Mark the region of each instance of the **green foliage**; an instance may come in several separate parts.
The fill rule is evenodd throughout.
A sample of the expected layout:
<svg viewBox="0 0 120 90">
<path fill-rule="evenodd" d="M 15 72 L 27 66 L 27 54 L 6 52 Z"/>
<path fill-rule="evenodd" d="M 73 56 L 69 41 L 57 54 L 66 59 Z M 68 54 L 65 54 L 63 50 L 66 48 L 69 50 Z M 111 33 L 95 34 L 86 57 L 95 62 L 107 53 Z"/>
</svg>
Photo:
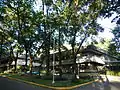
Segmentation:
<svg viewBox="0 0 120 90">
<path fill-rule="evenodd" d="M 110 45 L 110 41 L 112 40 L 105 39 L 103 40 L 102 40 L 96 44 L 94 45 L 97 46 L 97 47 L 102 49 L 107 51 L 111 48 L 109 47 Z"/>
<path fill-rule="evenodd" d="M 54 2 L 51 0 L 41 0 L 41 2 L 40 9 L 35 11 L 34 8 L 36 4 L 35 4 L 34 0 L 5 0 L 5 2 L 0 1 L 4 4 L 4 5 L 0 7 L 0 13 L 2 13 L 0 16 L 3 18 L 1 22 L 4 27 L 0 27 L 3 29 L 0 29 L 0 34 L 4 36 L 4 41 L 1 36 L 0 39 L 2 43 L 1 44 L 1 52 L 3 49 L 3 51 L 7 50 L 9 52 L 18 53 L 20 54 L 26 51 L 26 64 L 27 62 L 27 54 L 29 57 L 33 56 L 33 57 L 41 54 L 43 52 L 46 57 L 47 68 L 48 66 L 49 68 L 49 58 L 50 50 L 53 49 L 59 50 L 59 51 L 65 48 L 62 47 L 65 42 L 69 43 L 72 47 L 74 52 L 75 51 L 76 51 L 76 56 L 79 50 L 75 50 L 75 47 L 78 41 L 80 48 L 85 41 L 87 41 L 88 36 L 93 36 L 98 34 L 99 31 L 103 31 L 103 29 L 97 22 L 97 18 L 100 17 L 100 13 L 102 9 L 104 6 L 104 1 L 98 0 L 93 1 L 85 0 L 76 0 L 69 2 L 70 1 L 62 2 L 61 0 L 57 0 Z M 53 41 L 55 41 L 55 45 L 53 48 Z"/>
<path fill-rule="evenodd" d="M 118 52 L 120 51 L 120 26 L 118 24 L 117 28 L 116 26 L 112 32 L 114 35 L 113 43 L 114 41 L 115 43 L 115 45 Z"/>
<path fill-rule="evenodd" d="M 118 71 L 107 71 L 106 75 L 107 74 L 108 75 L 119 76 L 120 76 L 120 72 Z"/>
<path fill-rule="evenodd" d="M 109 45 L 108 53 L 111 55 L 116 56 L 117 56 L 118 53 L 117 53 L 115 44 L 113 43 Z"/>
<path fill-rule="evenodd" d="M 113 22 L 117 22 L 115 23 L 120 24 L 120 20 L 119 15 L 120 14 L 119 10 L 120 4 L 120 0 L 105 0 L 104 5 L 104 6 L 101 11 L 100 14 L 104 17 L 111 17 L 115 12 L 117 14 L 112 21 Z"/>
<path fill-rule="evenodd" d="M 3 5 L 2 9 L 3 7 L 5 11 L 4 14 L 4 24 L 8 30 L 7 32 L 8 32 L 13 41 L 16 40 L 20 47 L 25 49 L 27 44 L 27 49 L 31 49 L 32 48 L 36 49 L 35 45 L 39 42 L 43 42 L 47 40 L 47 36 L 49 36 L 50 32 L 53 31 L 53 35 L 55 35 L 55 37 L 51 36 L 51 38 L 56 38 L 56 40 L 58 36 L 56 32 L 61 31 L 61 37 L 63 37 L 60 42 L 63 43 L 64 43 L 65 37 L 69 39 L 68 41 L 72 40 L 70 39 L 69 38 L 74 36 L 76 37 L 82 35 L 80 36 L 84 36 L 84 33 L 92 34 L 96 35 L 98 30 L 100 29 L 99 25 L 96 22 L 98 16 L 99 18 L 99 12 L 103 6 L 102 7 L 102 3 L 99 3 L 99 0 L 94 2 L 81 2 L 83 1 L 75 2 L 71 3 L 71 5 L 70 7 L 66 4 L 65 3 L 63 7 L 63 3 L 62 1 L 58 1 L 54 2 L 46 0 L 46 1 L 42 0 L 43 5 L 41 5 L 42 9 L 38 11 L 34 11 L 33 6 L 34 1 L 30 2 L 30 0 L 20 0 L 22 1 L 15 0 L 11 1 L 7 0 L 6 1 L 4 4 L 7 6 L 5 8 Z M 77 2 L 79 6 L 75 7 L 75 6 Z M 46 6 L 47 5 L 46 11 L 44 7 Z M 50 12 L 48 12 L 52 9 L 54 9 Z M 46 12 L 48 14 L 45 14 L 45 10 Z M 81 8 L 81 10 L 78 9 Z M 95 12 L 95 13 L 92 12 L 96 11 Z M 34 42 L 35 44 L 32 43 Z"/>
<path fill-rule="evenodd" d="M 110 45 L 109 46 L 108 53 L 115 56 L 119 58 L 120 56 L 120 26 L 119 25 L 113 29 L 112 32 L 114 36 L 114 38 L 112 40 Z"/>
</svg>

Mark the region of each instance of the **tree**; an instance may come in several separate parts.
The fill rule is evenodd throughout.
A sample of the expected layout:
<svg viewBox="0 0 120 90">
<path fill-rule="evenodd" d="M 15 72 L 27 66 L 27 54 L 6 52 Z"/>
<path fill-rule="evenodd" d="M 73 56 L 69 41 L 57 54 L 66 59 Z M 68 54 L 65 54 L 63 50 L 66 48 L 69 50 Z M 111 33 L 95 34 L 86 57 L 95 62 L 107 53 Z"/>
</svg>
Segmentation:
<svg viewBox="0 0 120 90">
<path fill-rule="evenodd" d="M 108 48 L 108 54 L 109 54 L 116 57 L 118 56 L 118 51 L 117 53 L 115 43 L 111 43 Z"/>
<path fill-rule="evenodd" d="M 111 41 L 110 39 L 106 39 L 104 38 L 103 40 L 103 38 L 98 42 L 96 41 L 94 42 L 95 46 L 104 50 L 108 51 Z M 96 42 L 97 42 L 97 43 L 96 44 Z"/>
<path fill-rule="evenodd" d="M 113 41 L 115 42 L 115 45 L 118 52 L 120 52 L 120 25 L 117 26 L 117 28 L 116 26 L 112 32 L 114 35 Z"/>
<path fill-rule="evenodd" d="M 36 31 L 38 27 L 38 26 L 40 23 L 41 17 L 42 19 L 41 14 L 43 13 L 39 12 L 35 12 L 33 9 L 33 1 L 31 0 L 24 0 L 18 1 L 20 0 L 15 0 L 11 1 L 7 0 L 4 2 L 5 6 L 6 7 L 3 7 L 5 12 L 4 15 L 4 23 L 3 23 L 5 27 L 6 30 L 7 28 L 8 33 L 13 40 L 13 44 L 16 44 L 15 47 L 18 46 L 16 47 L 24 48 L 24 49 L 26 52 L 26 61 L 25 59 L 26 63 L 25 66 L 27 66 L 27 62 L 28 52 L 30 57 L 31 57 L 32 53 L 33 55 L 32 49 L 35 47 L 33 43 L 36 41 L 37 41 L 37 35 Z M 18 56 L 19 50 L 16 51 L 16 56 Z M 18 58 L 16 58 L 15 63 L 17 59 Z M 16 41 L 17 43 L 14 42 Z"/>
<path fill-rule="evenodd" d="M 51 11 L 47 17 L 50 17 L 46 19 L 51 20 L 51 22 L 46 21 L 43 25 L 45 31 L 47 30 L 48 30 L 48 26 L 52 26 L 50 27 L 53 32 L 53 33 L 55 40 L 58 36 L 59 37 L 58 42 L 59 40 L 59 46 L 60 46 L 60 35 L 64 35 L 61 39 L 65 38 L 65 37 L 67 38 L 67 42 L 72 42 L 69 44 L 71 44 L 73 52 L 74 64 L 74 72 L 76 72 L 76 61 L 77 55 L 82 45 L 90 35 L 97 35 L 97 32 L 103 30 L 100 26 L 100 25 L 96 23 L 97 18 L 100 16 L 99 13 L 103 7 L 103 3 L 100 3 L 100 1 L 95 1 L 91 2 L 87 1 L 75 1 L 77 0 L 71 2 L 65 1 L 67 2 L 63 2 L 60 0 L 57 1 L 49 5 L 50 9 L 51 7 Z M 79 37 L 79 46 L 77 50 L 75 52 L 76 38 L 78 35 Z M 45 37 L 49 35 L 49 33 L 47 35 L 46 31 Z M 46 46 L 48 45 L 44 43 L 45 47 Z M 48 6 L 46 3 L 46 5 L 42 4 L 45 6 Z M 63 32 L 60 32 L 60 30 L 63 30 Z M 60 48 L 59 49 L 59 55 L 60 53 Z M 46 40 L 44 41 L 47 41 L 47 39 L 45 38 Z M 50 50 L 46 50 L 44 51 L 48 51 Z M 48 63 L 47 66 L 49 66 Z M 58 33 L 59 35 L 56 34 Z"/>
<path fill-rule="evenodd" d="M 93 35 L 97 35 L 98 30 L 99 31 L 100 31 L 104 30 L 100 27 L 100 25 L 96 23 L 97 18 L 100 16 L 100 12 L 103 7 L 103 2 L 99 3 L 101 1 L 97 0 L 99 1 L 88 2 L 90 1 L 86 1 L 70 0 L 73 2 L 69 2 L 68 1 L 69 5 L 65 7 L 65 11 L 67 11 L 63 14 L 67 16 L 66 17 L 67 21 L 66 20 L 67 25 L 66 30 L 69 32 L 65 35 L 68 35 L 67 38 L 69 37 L 69 38 L 68 42 L 69 41 L 72 47 L 73 56 L 74 62 L 73 70 L 74 70 L 75 77 L 76 77 L 76 73 L 77 69 L 76 64 L 77 54 L 78 54 L 80 49 L 82 45 L 87 39 L 89 36 Z M 76 43 L 76 37 L 79 37 L 79 45 L 76 51 L 76 48 L 75 50 Z"/>
<path fill-rule="evenodd" d="M 114 36 L 114 38 L 113 38 L 109 47 L 109 48 L 108 52 L 112 55 L 113 55 L 119 58 L 120 56 L 120 26 L 118 24 L 112 31 L 112 32 Z"/>
<path fill-rule="evenodd" d="M 18 48 L 16 52 L 16 56 L 18 56 L 19 50 L 22 49 L 21 51 L 26 51 L 26 58 L 25 62 L 26 62 L 25 66 L 27 66 L 27 60 L 28 55 L 29 55 L 31 63 L 30 64 L 30 70 L 32 73 L 32 65 L 33 57 L 37 55 L 37 54 L 41 54 L 41 50 L 42 48 L 42 52 L 46 57 L 46 65 L 47 75 L 49 72 L 50 68 L 50 62 L 52 62 L 52 60 L 50 60 L 50 50 L 55 49 L 59 50 L 58 60 L 59 58 L 59 65 L 63 64 L 62 63 L 62 58 L 61 52 L 63 48 L 63 44 L 66 42 L 70 44 L 72 48 L 72 58 L 74 63 L 73 68 L 73 72 L 76 79 L 77 67 L 76 62 L 77 56 L 84 42 L 87 41 L 87 38 L 94 35 L 97 35 L 99 31 L 103 31 L 103 29 L 97 22 L 97 18 L 100 17 L 100 13 L 104 6 L 104 2 L 101 2 L 101 0 L 97 0 L 93 1 L 85 0 L 82 1 L 78 0 L 63 0 L 55 0 L 54 2 L 51 0 L 42 0 L 41 3 L 41 9 L 37 11 L 34 11 L 33 7 L 34 0 L 7 0 L 3 3 L 5 4 L 4 11 L 5 11 L 3 16 L 4 20 L 5 31 L 6 31 L 11 39 L 11 51 L 15 51 L 15 48 Z M 55 48 L 53 48 L 53 43 L 54 39 L 56 43 Z M 79 44 L 77 48 L 76 49 L 77 43 L 78 42 Z M 61 69 L 62 71 L 62 67 L 58 67 Z M 62 72 L 60 72 L 61 76 Z M 79 38 L 79 40 L 76 39 Z"/>
<path fill-rule="evenodd" d="M 120 17 L 119 19 L 120 14 L 119 10 L 120 6 L 120 0 L 105 0 L 104 5 L 104 6 L 101 11 L 100 13 L 103 17 L 107 18 L 105 17 L 111 17 L 115 12 L 117 14 L 111 22 L 117 21 L 115 22 L 118 24 L 120 24 Z"/>
</svg>

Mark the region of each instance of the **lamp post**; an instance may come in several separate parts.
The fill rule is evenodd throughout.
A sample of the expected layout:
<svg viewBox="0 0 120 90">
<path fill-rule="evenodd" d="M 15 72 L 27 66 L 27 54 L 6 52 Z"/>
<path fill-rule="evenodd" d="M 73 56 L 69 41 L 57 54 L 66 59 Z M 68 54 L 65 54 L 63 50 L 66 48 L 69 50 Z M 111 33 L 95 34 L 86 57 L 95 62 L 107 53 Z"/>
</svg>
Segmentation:
<svg viewBox="0 0 120 90">
<path fill-rule="evenodd" d="M 53 63 L 53 77 L 52 84 L 56 83 L 55 82 L 55 76 L 54 78 L 55 71 L 55 67 L 54 69 L 55 63 L 55 50 L 53 50 L 53 61 L 52 65 Z M 55 41 L 53 41 L 53 49 L 55 48 Z"/>
</svg>

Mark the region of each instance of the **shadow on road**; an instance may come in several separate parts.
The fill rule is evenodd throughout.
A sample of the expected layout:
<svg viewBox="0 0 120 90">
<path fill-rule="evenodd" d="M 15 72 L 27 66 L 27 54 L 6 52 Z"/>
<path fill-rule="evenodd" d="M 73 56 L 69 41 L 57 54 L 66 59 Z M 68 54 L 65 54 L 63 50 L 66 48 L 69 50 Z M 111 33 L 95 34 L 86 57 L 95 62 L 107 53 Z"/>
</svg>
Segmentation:
<svg viewBox="0 0 120 90">
<path fill-rule="evenodd" d="M 79 87 L 80 88 L 72 89 L 75 90 L 120 90 L 120 77 L 113 76 L 103 75 L 98 75 L 92 78 L 96 79 L 96 77 L 99 81 L 98 82 L 94 82 L 94 83 Z"/>
<path fill-rule="evenodd" d="M 119 82 L 113 81 L 115 82 L 110 82 L 110 85 L 115 87 L 119 89 L 120 90 L 120 82 Z"/>
<path fill-rule="evenodd" d="M 99 76 L 101 75 L 97 76 L 97 77 L 99 81 L 97 82 L 95 82 L 91 84 L 87 85 L 74 89 L 75 90 L 111 90 L 110 84 L 109 80 L 107 76 L 104 76 L 104 79 L 103 76 Z M 96 78 L 96 77 L 95 76 L 95 78 Z"/>
<path fill-rule="evenodd" d="M 111 90 L 110 83 L 110 82 L 107 76 L 105 74 L 104 78 L 101 76 L 99 76 L 99 80 L 100 82 L 98 83 L 101 83 L 100 90 Z"/>
</svg>

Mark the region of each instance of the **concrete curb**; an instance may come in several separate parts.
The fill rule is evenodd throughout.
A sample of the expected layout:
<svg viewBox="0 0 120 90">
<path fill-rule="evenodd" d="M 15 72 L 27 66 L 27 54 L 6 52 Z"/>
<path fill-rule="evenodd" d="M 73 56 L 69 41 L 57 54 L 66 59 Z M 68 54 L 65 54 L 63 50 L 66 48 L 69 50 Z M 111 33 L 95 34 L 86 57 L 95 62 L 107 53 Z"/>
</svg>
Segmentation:
<svg viewBox="0 0 120 90">
<path fill-rule="evenodd" d="M 0 76 L 5 77 L 9 79 L 18 81 L 23 82 L 25 83 L 34 85 L 42 87 L 51 89 L 56 90 L 69 90 L 77 88 L 83 86 L 90 84 L 94 82 L 97 82 L 98 80 L 91 81 L 86 83 L 81 84 L 69 87 L 57 87 L 49 86 L 41 84 L 39 84 L 32 82 L 26 81 L 19 79 L 14 78 L 7 76 L 0 75 Z"/>
</svg>

